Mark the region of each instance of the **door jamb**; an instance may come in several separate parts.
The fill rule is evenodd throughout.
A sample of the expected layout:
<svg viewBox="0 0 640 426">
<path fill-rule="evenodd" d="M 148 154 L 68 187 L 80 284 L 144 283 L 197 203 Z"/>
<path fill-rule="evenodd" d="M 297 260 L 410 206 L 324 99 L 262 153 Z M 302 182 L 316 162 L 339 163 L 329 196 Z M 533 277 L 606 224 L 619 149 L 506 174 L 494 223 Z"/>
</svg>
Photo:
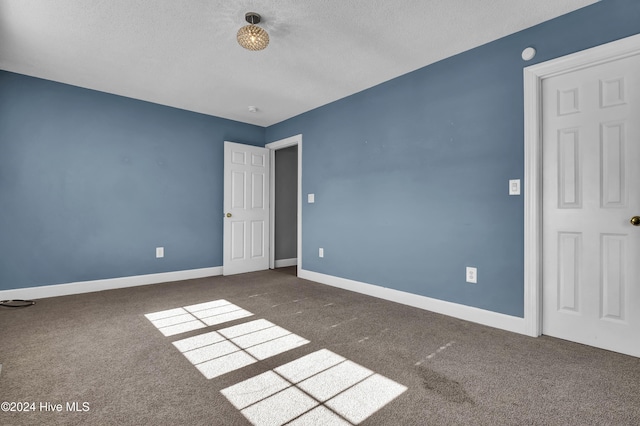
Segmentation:
<svg viewBox="0 0 640 426">
<path fill-rule="evenodd" d="M 265 147 L 271 150 L 270 161 L 270 228 L 272 231 L 270 235 L 269 266 L 271 270 L 275 268 L 275 219 L 274 209 L 275 205 L 275 151 L 281 149 L 297 145 L 298 148 L 297 153 L 297 275 L 299 275 L 302 267 L 302 133 L 294 136 L 270 143 L 266 144 Z"/>
<path fill-rule="evenodd" d="M 524 306 L 525 334 L 532 336 L 542 335 L 542 180 L 542 83 L 544 79 L 600 64 L 640 54 L 640 34 L 628 37 L 579 52 L 527 67 L 523 69 L 524 87 L 524 161 L 525 170 L 524 177 L 524 241 Z"/>
</svg>

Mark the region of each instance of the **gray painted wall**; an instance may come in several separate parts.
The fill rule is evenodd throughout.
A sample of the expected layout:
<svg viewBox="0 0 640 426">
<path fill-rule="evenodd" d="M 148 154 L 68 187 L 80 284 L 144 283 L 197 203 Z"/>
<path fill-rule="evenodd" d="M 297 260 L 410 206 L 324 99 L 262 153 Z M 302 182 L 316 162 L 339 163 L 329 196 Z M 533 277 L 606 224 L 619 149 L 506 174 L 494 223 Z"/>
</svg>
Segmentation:
<svg viewBox="0 0 640 426">
<path fill-rule="evenodd" d="M 298 146 L 293 146 L 275 151 L 275 161 L 276 165 L 275 176 L 275 260 L 297 258 L 297 164 Z"/>
</svg>

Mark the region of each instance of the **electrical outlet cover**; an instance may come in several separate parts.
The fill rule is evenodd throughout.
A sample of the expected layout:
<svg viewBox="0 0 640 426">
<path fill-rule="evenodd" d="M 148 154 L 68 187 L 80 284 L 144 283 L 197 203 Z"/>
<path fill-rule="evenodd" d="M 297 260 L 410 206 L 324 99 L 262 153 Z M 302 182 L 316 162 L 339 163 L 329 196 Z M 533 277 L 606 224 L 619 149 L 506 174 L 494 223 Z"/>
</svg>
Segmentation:
<svg viewBox="0 0 640 426">
<path fill-rule="evenodd" d="M 473 267 L 466 267 L 466 282 L 471 283 L 477 283 L 477 268 Z"/>
</svg>

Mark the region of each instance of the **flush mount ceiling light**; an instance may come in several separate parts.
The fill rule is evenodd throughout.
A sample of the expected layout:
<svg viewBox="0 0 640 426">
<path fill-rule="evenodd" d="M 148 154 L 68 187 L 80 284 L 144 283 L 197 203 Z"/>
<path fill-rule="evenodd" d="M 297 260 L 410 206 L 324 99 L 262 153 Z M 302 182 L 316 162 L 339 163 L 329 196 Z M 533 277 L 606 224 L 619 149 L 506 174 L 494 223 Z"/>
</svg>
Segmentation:
<svg viewBox="0 0 640 426">
<path fill-rule="evenodd" d="M 269 35 L 265 30 L 255 24 L 260 23 L 261 19 L 259 14 L 252 12 L 245 13 L 245 19 L 249 24 L 239 29 L 237 36 L 237 40 L 240 45 L 246 49 L 254 51 L 265 49 L 269 43 Z"/>
</svg>

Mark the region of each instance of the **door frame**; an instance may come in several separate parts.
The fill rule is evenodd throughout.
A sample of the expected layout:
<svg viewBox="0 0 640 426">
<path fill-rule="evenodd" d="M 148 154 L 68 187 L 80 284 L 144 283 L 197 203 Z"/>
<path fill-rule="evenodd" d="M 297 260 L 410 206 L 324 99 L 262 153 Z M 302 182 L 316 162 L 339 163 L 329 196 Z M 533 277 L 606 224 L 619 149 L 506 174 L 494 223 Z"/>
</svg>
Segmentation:
<svg viewBox="0 0 640 426">
<path fill-rule="evenodd" d="M 536 337 L 542 334 L 542 210 L 542 83 L 544 79 L 604 63 L 640 54 L 640 34 L 638 34 L 572 54 L 527 67 L 523 69 L 524 87 L 524 197 L 524 306 L 525 334 Z"/>
<path fill-rule="evenodd" d="M 271 228 L 269 247 L 269 269 L 275 269 L 275 172 L 275 151 L 297 145 L 297 242 L 297 275 L 299 275 L 302 268 L 302 133 L 294 136 L 266 144 L 265 147 L 271 150 L 270 161 L 270 177 L 269 181 L 270 189 L 270 230 Z"/>
</svg>

